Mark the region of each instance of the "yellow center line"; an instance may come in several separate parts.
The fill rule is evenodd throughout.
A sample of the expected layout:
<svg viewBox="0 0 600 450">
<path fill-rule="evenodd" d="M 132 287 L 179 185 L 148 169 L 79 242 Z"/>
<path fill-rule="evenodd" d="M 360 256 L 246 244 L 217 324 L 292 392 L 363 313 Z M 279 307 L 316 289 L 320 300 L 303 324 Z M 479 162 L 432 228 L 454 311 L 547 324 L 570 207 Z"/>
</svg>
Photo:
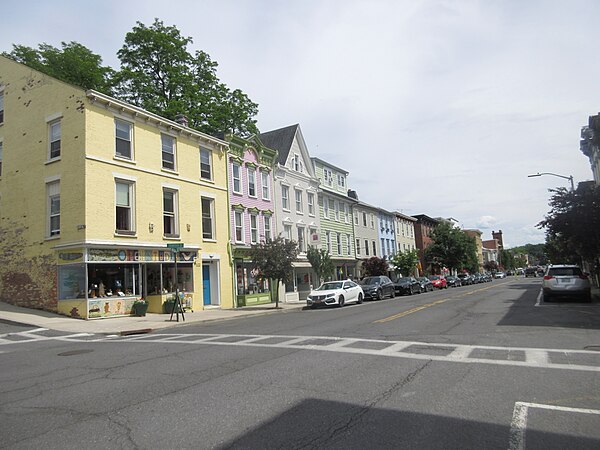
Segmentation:
<svg viewBox="0 0 600 450">
<path fill-rule="evenodd" d="M 501 283 L 497 283 L 493 285 L 467 292 L 463 294 L 456 296 L 440 300 L 410 309 L 394 315 L 372 322 L 373 323 L 383 323 L 407 316 L 411 314 L 422 310 L 445 302 L 450 299 L 455 298 L 459 298 L 474 294 L 474 293 L 484 291 L 492 288 L 501 284 L 505 284 L 510 281 L 506 281 Z"/>
</svg>

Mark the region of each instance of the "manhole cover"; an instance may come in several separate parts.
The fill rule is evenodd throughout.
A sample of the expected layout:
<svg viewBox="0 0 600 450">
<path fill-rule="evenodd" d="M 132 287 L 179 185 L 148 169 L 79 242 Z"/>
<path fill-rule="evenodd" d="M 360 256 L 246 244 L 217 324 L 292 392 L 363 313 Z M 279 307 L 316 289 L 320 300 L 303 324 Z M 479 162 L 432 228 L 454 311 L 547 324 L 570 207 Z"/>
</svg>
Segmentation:
<svg viewBox="0 0 600 450">
<path fill-rule="evenodd" d="M 94 351 L 91 349 L 83 349 L 79 350 L 76 350 L 59 353 L 58 356 L 71 356 L 89 353 Z"/>
<path fill-rule="evenodd" d="M 584 347 L 584 350 L 599 351 L 600 351 L 600 345 L 591 345 L 593 346 L 588 346 Z"/>
</svg>

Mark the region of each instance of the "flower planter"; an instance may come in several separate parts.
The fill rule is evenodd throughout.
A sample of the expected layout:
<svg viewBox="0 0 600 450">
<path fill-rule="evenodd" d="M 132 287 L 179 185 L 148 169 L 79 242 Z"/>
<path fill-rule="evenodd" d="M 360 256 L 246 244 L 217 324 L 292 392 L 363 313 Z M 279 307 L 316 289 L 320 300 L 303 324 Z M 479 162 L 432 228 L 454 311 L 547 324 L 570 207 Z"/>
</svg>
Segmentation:
<svg viewBox="0 0 600 450">
<path fill-rule="evenodd" d="M 148 309 L 148 303 L 134 303 L 133 306 L 132 311 L 135 316 L 141 317 L 145 316 Z"/>
</svg>

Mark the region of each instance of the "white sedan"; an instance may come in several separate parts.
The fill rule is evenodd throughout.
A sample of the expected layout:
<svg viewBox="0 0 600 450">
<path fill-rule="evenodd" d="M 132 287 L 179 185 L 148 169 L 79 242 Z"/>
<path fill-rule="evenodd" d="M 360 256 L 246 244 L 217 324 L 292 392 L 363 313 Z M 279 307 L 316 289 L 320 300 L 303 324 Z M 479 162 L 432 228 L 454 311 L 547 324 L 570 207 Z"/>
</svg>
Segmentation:
<svg viewBox="0 0 600 450">
<path fill-rule="evenodd" d="M 313 308 L 317 306 L 327 306 L 336 305 L 340 307 L 344 306 L 347 303 L 362 303 L 364 298 L 364 294 L 361 287 L 357 284 L 349 280 L 343 281 L 335 281 L 325 282 L 315 290 L 311 291 L 307 298 L 307 306 Z"/>
<path fill-rule="evenodd" d="M 494 278 L 499 279 L 501 279 L 506 278 L 506 274 L 503 272 L 497 272 L 494 274 Z"/>
</svg>

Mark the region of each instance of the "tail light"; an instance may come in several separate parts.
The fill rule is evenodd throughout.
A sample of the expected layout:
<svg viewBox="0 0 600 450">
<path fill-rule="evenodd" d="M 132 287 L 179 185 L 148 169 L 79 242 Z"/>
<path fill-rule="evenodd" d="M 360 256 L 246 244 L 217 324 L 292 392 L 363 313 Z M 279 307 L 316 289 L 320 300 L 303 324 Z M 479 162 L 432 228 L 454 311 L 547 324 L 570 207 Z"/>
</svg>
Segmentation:
<svg viewBox="0 0 600 450">
<path fill-rule="evenodd" d="M 554 278 L 554 277 L 550 275 L 546 275 L 542 278 L 545 280 L 549 280 L 553 278 Z"/>
</svg>

